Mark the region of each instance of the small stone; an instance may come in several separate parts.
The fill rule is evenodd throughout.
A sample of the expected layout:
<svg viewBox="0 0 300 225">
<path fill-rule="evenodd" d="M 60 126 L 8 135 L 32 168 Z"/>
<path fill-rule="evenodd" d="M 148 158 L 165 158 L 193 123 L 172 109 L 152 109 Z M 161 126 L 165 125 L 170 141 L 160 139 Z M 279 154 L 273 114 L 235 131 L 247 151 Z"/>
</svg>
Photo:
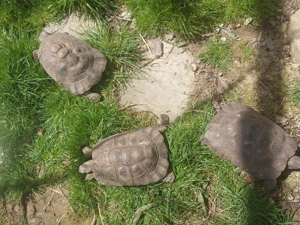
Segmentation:
<svg viewBox="0 0 300 225">
<path fill-rule="evenodd" d="M 238 23 L 236 26 L 238 28 L 242 27 L 240 26 L 242 25 Z"/>
<path fill-rule="evenodd" d="M 227 38 L 225 37 L 221 37 L 221 41 L 226 42 Z"/>
<path fill-rule="evenodd" d="M 152 52 L 152 53 L 156 58 L 160 58 L 163 54 L 163 46 L 162 42 L 158 39 L 150 39 L 152 40 L 147 40 L 147 43 Z"/>
<path fill-rule="evenodd" d="M 245 26 L 249 25 L 253 20 L 252 18 L 247 18 L 244 23 Z"/>
<path fill-rule="evenodd" d="M 234 62 L 234 64 L 238 67 L 240 67 L 241 66 L 241 62 L 239 60 L 235 59 Z"/>
<path fill-rule="evenodd" d="M 198 66 L 195 64 L 191 64 L 192 70 L 194 72 L 198 70 Z"/>
<path fill-rule="evenodd" d="M 208 77 L 204 79 L 208 82 L 211 82 L 211 78 L 209 77 Z"/>
<path fill-rule="evenodd" d="M 230 24 L 227 26 L 227 30 L 232 31 L 234 30 L 234 26 L 233 28 L 232 24 Z"/>
<path fill-rule="evenodd" d="M 287 198 L 290 202 L 291 201 L 294 199 L 292 195 L 291 194 L 287 194 Z"/>
<path fill-rule="evenodd" d="M 124 19 L 129 20 L 131 19 L 131 12 L 129 11 L 123 11 L 120 15 L 120 17 Z"/>
</svg>

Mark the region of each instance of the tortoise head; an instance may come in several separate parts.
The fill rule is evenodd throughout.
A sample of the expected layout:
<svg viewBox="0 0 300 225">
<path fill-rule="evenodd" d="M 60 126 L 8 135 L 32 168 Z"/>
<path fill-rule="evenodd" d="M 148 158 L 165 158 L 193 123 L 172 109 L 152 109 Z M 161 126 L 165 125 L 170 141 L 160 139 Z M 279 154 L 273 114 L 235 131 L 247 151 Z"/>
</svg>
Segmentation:
<svg viewBox="0 0 300 225">
<path fill-rule="evenodd" d="M 79 173 L 85 173 L 87 174 L 92 172 L 92 164 L 93 160 L 90 160 L 82 164 L 79 168 Z"/>
</svg>

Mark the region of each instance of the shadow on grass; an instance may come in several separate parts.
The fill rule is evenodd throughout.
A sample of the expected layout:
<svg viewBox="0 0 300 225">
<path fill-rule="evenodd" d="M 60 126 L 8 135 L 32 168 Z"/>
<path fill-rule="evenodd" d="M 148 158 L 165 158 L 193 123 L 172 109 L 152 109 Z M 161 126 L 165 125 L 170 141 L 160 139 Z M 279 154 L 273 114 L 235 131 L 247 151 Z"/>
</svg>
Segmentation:
<svg viewBox="0 0 300 225">
<path fill-rule="evenodd" d="M 283 74 L 284 60 L 284 48 L 285 42 L 283 32 L 280 30 L 281 26 L 281 22 L 277 17 L 270 20 L 261 21 L 260 36 L 257 43 L 258 51 L 256 61 L 256 70 L 258 74 L 254 91 L 255 101 L 256 105 L 255 109 L 268 118 L 275 121 L 277 115 L 285 115 L 284 107 L 286 99 L 286 91 Z M 244 126 L 237 132 L 247 139 L 247 146 L 237 146 L 238 149 L 244 149 L 241 155 L 239 167 L 245 169 L 250 167 L 255 169 L 254 175 L 263 179 L 272 178 L 276 178 L 281 174 L 281 170 L 285 170 L 286 162 L 282 159 L 286 158 L 281 156 L 282 152 L 288 150 L 290 147 L 277 148 L 273 148 L 275 145 L 280 147 L 282 138 L 280 134 L 281 131 L 277 129 L 275 125 L 267 121 L 253 122 L 252 126 Z M 256 223 L 259 224 L 272 224 L 275 222 L 272 217 L 276 215 L 273 211 L 268 210 L 270 205 L 270 201 L 266 200 L 261 202 L 267 205 L 261 208 L 254 207 L 254 202 L 261 198 L 265 198 L 269 195 L 259 190 L 254 191 L 250 186 L 248 194 L 244 197 L 247 210 L 248 218 L 243 224 L 251 225 Z M 254 119 L 250 115 L 244 114 L 240 120 L 248 121 Z M 256 1 L 257 12 L 260 12 L 262 5 L 260 1 Z M 257 157 L 253 159 L 253 150 L 257 151 Z M 269 132 L 274 135 L 272 139 L 269 138 Z M 246 147 L 255 143 L 256 147 Z M 281 163 L 285 164 L 281 168 L 277 165 Z M 259 194 L 255 197 L 253 193 Z"/>
<path fill-rule="evenodd" d="M 284 83 L 283 71 L 284 63 L 284 47 L 286 43 L 284 39 L 284 35 L 281 29 L 281 22 L 277 17 L 272 20 L 268 19 L 261 21 L 260 36 L 257 43 L 258 52 L 256 59 L 257 63 L 255 68 L 258 74 L 254 90 L 254 94 L 256 106 L 255 109 L 268 118 L 275 121 L 276 115 L 285 115 L 284 106 L 286 99 L 286 89 Z M 254 175 L 263 179 L 270 178 L 276 178 L 281 174 L 281 170 L 285 169 L 286 162 L 281 162 L 284 157 L 279 156 L 286 148 L 272 149 L 268 148 L 274 144 L 281 144 L 282 137 L 279 137 L 281 132 L 271 121 L 264 121 L 249 123 L 248 121 L 256 118 L 251 118 L 250 114 L 244 113 L 239 119 L 245 122 L 247 126 L 238 127 L 233 133 L 221 133 L 226 136 L 225 140 L 234 137 L 239 138 L 235 135 L 240 133 L 242 137 L 246 137 L 246 142 L 240 143 L 236 140 L 226 144 L 232 144 L 224 148 L 233 150 L 226 154 L 218 152 L 221 157 L 234 162 L 241 168 L 245 170 L 250 167 L 255 169 Z M 230 189 L 233 182 L 228 179 L 236 179 L 224 173 L 231 173 L 225 170 L 221 175 L 227 177 L 221 185 L 222 191 L 219 192 L 224 202 L 220 204 L 231 209 L 225 213 L 231 215 L 229 220 L 233 221 L 235 219 L 235 224 L 245 224 L 249 225 L 258 224 L 269 224 L 288 223 L 288 216 L 284 214 L 279 205 L 275 204 L 270 201 L 270 193 L 256 187 L 250 187 L 243 188 L 236 186 L 236 189 Z M 257 13 L 261 12 L 263 4 L 255 0 Z M 273 135 L 277 129 L 278 138 L 270 139 L 268 133 L 272 131 Z M 225 203 L 229 201 L 223 193 L 228 193 L 232 201 L 230 206 Z M 243 220 L 238 219 L 234 214 L 239 212 L 244 214 Z M 251 155 L 253 150 L 257 151 L 257 157 L 253 159 Z M 239 80 L 230 86 L 232 90 L 238 85 Z M 243 206 L 244 211 L 242 212 L 233 204 Z M 223 95 L 231 89 L 228 89 L 219 95 Z M 282 169 L 278 165 L 278 163 L 283 163 Z M 272 166 L 279 171 L 271 169 Z M 218 148 L 223 148 L 222 143 Z M 269 169 L 264 165 L 270 165 Z M 254 142 L 256 146 L 253 146 Z"/>
</svg>

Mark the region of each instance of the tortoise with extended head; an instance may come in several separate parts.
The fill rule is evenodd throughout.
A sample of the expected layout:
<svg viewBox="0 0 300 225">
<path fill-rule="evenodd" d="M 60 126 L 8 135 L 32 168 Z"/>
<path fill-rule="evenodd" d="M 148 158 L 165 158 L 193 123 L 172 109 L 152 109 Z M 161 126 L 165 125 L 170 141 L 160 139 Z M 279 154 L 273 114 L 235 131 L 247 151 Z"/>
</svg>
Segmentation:
<svg viewBox="0 0 300 225">
<path fill-rule="evenodd" d="M 43 67 L 50 76 L 65 89 L 76 95 L 82 95 L 96 102 L 100 100 L 100 95 L 96 93 L 90 93 L 89 91 L 91 87 L 99 82 L 105 69 L 107 61 L 103 53 L 76 37 L 72 36 L 67 33 L 57 33 L 51 34 L 45 31 L 40 34 L 42 40 L 39 49 L 33 52 L 34 57 L 39 60 Z"/>
<path fill-rule="evenodd" d="M 276 179 L 288 165 L 288 169 L 300 169 L 300 157 L 294 156 L 298 147 L 296 143 L 285 131 L 272 121 L 260 114 L 250 107 L 242 103 L 228 103 L 218 112 L 208 125 L 205 133 L 201 138 L 201 143 L 208 146 L 211 150 L 219 156 L 227 160 L 257 178 L 265 180 L 264 185 L 269 190 L 273 189 L 276 184 Z"/>
<path fill-rule="evenodd" d="M 169 166 L 168 155 L 168 149 L 164 141 L 164 136 L 160 133 L 166 130 L 166 126 L 161 125 L 156 128 L 148 127 L 117 134 L 99 141 L 93 148 L 86 147 L 83 149 L 83 153 L 92 157 L 92 159 L 86 162 L 79 167 L 79 173 L 87 173 L 86 178 L 88 180 L 95 178 L 101 185 L 116 186 L 130 186 L 145 185 L 157 182 L 166 178 L 165 182 L 173 182 L 174 176 L 172 173 L 167 176 L 167 171 Z"/>
</svg>

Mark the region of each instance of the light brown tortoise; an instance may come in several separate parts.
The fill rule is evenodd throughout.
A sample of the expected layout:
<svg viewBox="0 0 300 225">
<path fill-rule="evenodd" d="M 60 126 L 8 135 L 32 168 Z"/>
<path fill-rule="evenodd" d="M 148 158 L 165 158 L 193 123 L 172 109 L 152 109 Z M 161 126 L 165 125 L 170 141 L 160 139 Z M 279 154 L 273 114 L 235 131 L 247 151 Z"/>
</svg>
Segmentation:
<svg viewBox="0 0 300 225">
<path fill-rule="evenodd" d="M 207 126 L 205 134 L 200 137 L 202 145 L 206 145 L 216 154 L 232 163 L 257 178 L 264 180 L 264 188 L 271 190 L 276 187 L 276 179 L 288 165 L 288 169 L 300 169 L 300 157 L 294 156 L 298 147 L 295 141 L 279 126 L 269 119 L 263 116 L 250 107 L 242 103 L 234 102 L 226 105 L 216 114 Z"/>
<path fill-rule="evenodd" d="M 101 140 L 92 148 L 86 147 L 82 150 L 84 154 L 92 157 L 92 159 L 82 164 L 79 168 L 79 173 L 86 173 L 86 179 L 90 180 L 95 178 L 100 184 L 110 186 L 130 186 L 145 185 L 163 180 L 165 182 L 173 182 L 174 178 L 174 173 L 167 173 L 169 165 L 168 156 L 168 149 L 164 141 L 164 136 L 160 133 L 166 131 L 166 126 L 162 124 L 156 128 L 148 127 L 117 134 Z M 167 121 L 169 118 L 163 115 L 163 121 Z"/>
<path fill-rule="evenodd" d="M 82 95 L 96 102 L 100 100 L 100 95 L 96 93 L 90 93 L 89 91 L 91 87 L 99 82 L 105 69 L 107 61 L 105 55 L 82 40 L 67 33 L 57 33 L 51 34 L 43 30 L 40 35 L 41 39 L 41 43 L 39 49 L 33 52 L 34 58 L 39 60 L 46 72 L 58 83 L 65 89 L 75 95 Z"/>
</svg>

